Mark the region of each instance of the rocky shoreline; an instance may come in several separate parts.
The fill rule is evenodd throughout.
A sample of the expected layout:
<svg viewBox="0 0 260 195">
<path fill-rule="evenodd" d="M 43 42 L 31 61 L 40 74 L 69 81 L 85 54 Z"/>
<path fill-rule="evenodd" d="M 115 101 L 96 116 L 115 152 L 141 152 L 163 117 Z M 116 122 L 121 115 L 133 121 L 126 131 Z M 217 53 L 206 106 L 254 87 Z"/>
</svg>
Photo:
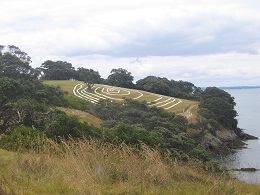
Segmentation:
<svg viewBox="0 0 260 195">
<path fill-rule="evenodd" d="M 238 128 L 234 131 L 239 138 L 245 141 L 248 140 L 255 140 L 259 138 L 252 135 L 250 135 L 244 132 L 243 129 L 239 128 Z"/>
<path fill-rule="evenodd" d="M 246 148 L 247 144 L 246 145 L 245 141 L 250 140 L 255 140 L 259 138 L 249 134 L 248 134 L 243 131 L 243 129 L 237 128 L 237 129 L 233 131 L 224 129 L 216 132 L 216 135 L 208 134 L 203 137 L 200 143 L 210 150 L 213 154 L 220 155 L 226 155 L 230 154 L 235 153 L 237 149 L 241 149 Z"/>
</svg>

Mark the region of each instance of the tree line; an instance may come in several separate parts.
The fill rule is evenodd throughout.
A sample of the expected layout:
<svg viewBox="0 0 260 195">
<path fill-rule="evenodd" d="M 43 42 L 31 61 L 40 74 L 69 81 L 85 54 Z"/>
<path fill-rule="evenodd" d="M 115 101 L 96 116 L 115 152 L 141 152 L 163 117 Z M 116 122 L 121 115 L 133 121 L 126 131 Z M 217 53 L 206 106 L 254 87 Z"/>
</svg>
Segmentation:
<svg viewBox="0 0 260 195">
<path fill-rule="evenodd" d="M 41 78 L 47 80 L 68 80 L 70 79 L 84 81 L 89 89 L 91 89 L 94 83 L 103 84 L 127 88 L 138 89 L 164 95 L 172 96 L 181 98 L 198 100 L 199 94 L 203 91 L 198 87 L 197 87 L 192 83 L 186 81 L 182 81 L 168 80 L 167 78 L 163 78 L 152 76 L 147 76 L 146 78 L 138 80 L 135 85 L 133 82 L 134 80 L 134 76 L 132 76 L 132 73 L 125 69 L 121 68 L 111 70 L 110 75 L 106 79 L 102 78 L 98 71 L 93 70 L 82 67 L 75 69 L 72 64 L 65 61 L 55 61 L 47 60 L 37 69 L 41 71 Z"/>
<path fill-rule="evenodd" d="M 85 82 L 88 88 L 91 89 L 94 83 L 111 85 L 114 86 L 129 88 L 138 89 L 164 95 L 177 97 L 187 99 L 199 100 L 199 97 L 202 91 L 200 87 L 195 86 L 193 83 L 185 81 L 179 80 L 181 81 L 169 80 L 164 78 L 153 76 L 148 76 L 143 79 L 138 80 L 135 85 L 133 82 L 134 78 L 131 73 L 125 69 L 121 68 L 111 70 L 110 74 L 107 79 L 102 78 L 98 71 L 82 67 L 75 69 L 71 63 L 64 61 L 59 61 L 45 60 L 40 67 L 34 68 L 30 67 L 31 59 L 27 53 L 23 52 L 16 46 L 11 45 L 9 46 L 0 46 L 0 52 L 2 64 L 2 70 L 0 76 L 10 76 L 14 78 L 23 77 L 39 78 L 45 80 L 79 80 Z M 7 52 L 1 52 L 5 49 L 3 48 L 7 48 Z M 12 57 L 15 56 L 16 58 Z"/>
</svg>

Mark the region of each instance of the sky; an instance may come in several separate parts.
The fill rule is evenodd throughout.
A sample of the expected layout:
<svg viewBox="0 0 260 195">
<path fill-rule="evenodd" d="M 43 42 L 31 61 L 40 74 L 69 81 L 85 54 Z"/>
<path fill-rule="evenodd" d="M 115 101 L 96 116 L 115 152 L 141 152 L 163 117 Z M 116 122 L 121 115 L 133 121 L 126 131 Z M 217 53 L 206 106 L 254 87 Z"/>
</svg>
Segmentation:
<svg viewBox="0 0 260 195">
<path fill-rule="evenodd" d="M 0 35 L 0 45 L 13 45 L 17 46 L 31 57 L 33 67 L 39 67 L 46 60 L 58 61 L 58 60 L 70 62 L 75 68 L 79 67 L 90 68 L 98 71 L 103 78 L 107 78 L 113 68 L 123 68 L 131 72 L 136 81 L 151 75 L 176 80 L 182 80 L 191 82 L 198 86 L 239 86 L 260 85 L 260 0 L 150 0 L 43 0 L 39 1 L 33 0 L 1 0 Z"/>
</svg>

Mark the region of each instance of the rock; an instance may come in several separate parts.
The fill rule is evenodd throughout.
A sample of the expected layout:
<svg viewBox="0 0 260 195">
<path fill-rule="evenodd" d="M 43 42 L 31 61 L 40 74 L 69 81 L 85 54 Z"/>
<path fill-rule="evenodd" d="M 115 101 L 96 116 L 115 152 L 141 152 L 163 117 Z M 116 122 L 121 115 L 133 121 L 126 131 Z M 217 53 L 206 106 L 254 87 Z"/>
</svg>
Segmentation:
<svg viewBox="0 0 260 195">
<path fill-rule="evenodd" d="M 209 133 L 202 138 L 200 144 L 204 145 L 205 148 L 209 149 L 212 153 L 220 155 L 224 155 L 232 153 L 231 149 L 222 141 L 218 138 Z"/>
<path fill-rule="evenodd" d="M 258 171 L 258 169 L 254 168 L 242 168 L 238 169 L 233 169 L 233 171 L 240 171 L 253 172 Z"/>
<path fill-rule="evenodd" d="M 235 130 L 228 130 L 224 128 L 220 130 L 215 132 L 215 136 L 208 131 L 205 132 L 204 136 L 201 137 L 199 143 L 203 145 L 204 147 L 208 149 L 214 154 L 221 155 L 225 155 L 229 154 L 234 153 L 238 150 L 237 149 L 245 149 L 247 144 L 244 141 L 251 139 L 258 139 L 257 137 L 244 133 L 243 129 L 238 128 Z"/>
<path fill-rule="evenodd" d="M 200 144 L 204 145 L 204 147 L 210 150 L 213 154 L 222 155 L 227 155 L 233 153 L 235 153 L 237 149 L 247 148 L 245 147 L 246 143 L 241 140 L 242 139 L 238 137 L 235 132 L 230 130 L 223 129 L 219 131 L 216 131 L 216 135 L 215 136 L 213 135 L 209 132 L 203 137 L 201 139 Z"/>
<path fill-rule="evenodd" d="M 234 131 L 239 138 L 245 140 L 255 140 L 259 138 L 252 135 L 250 135 L 244 132 L 242 129 L 238 128 L 234 130 Z"/>
<path fill-rule="evenodd" d="M 216 137 L 222 141 L 232 141 L 236 139 L 237 137 L 236 133 L 233 131 L 229 131 L 225 129 L 224 129 L 220 131 L 216 131 Z"/>
</svg>

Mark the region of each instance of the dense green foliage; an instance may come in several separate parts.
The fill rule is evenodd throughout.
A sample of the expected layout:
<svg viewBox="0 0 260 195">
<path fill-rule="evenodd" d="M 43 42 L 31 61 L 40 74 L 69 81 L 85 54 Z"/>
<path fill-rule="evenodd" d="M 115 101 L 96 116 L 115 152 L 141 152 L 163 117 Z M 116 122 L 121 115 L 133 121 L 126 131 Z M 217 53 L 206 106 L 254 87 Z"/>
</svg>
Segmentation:
<svg viewBox="0 0 260 195">
<path fill-rule="evenodd" d="M 43 79 L 56 80 L 65 80 L 74 79 L 77 77 L 76 74 L 75 68 L 71 65 L 73 64 L 63 61 L 57 61 L 55 62 L 50 60 L 46 60 L 40 67 L 42 72 L 44 73 L 43 78 Z"/>
<path fill-rule="evenodd" d="M 111 72 L 111 73 L 105 81 L 106 84 L 115 86 L 129 88 L 133 88 L 134 86 L 133 81 L 134 77 L 130 74 L 132 73 L 127 71 L 127 70 L 120 68 L 116 69 L 112 69 Z"/>
<path fill-rule="evenodd" d="M 215 87 L 209 87 L 205 89 L 201 95 L 200 110 L 200 114 L 207 119 L 213 119 L 223 126 L 229 129 L 236 129 L 237 127 L 237 119 L 234 118 L 238 115 L 234 108 L 236 104 L 235 103 L 234 98 L 228 93 L 223 90 L 220 89 Z"/>
<path fill-rule="evenodd" d="M 105 128 L 103 130 L 103 135 L 104 141 L 106 141 L 116 143 L 121 143 L 123 142 L 127 144 L 134 145 L 139 145 L 140 143 L 144 143 L 150 146 L 156 146 L 160 144 L 160 141 L 152 132 L 148 131 L 140 125 L 136 124 L 130 124 L 120 123 L 120 124 L 111 129 Z"/>
<path fill-rule="evenodd" d="M 150 146 L 158 146 L 163 149 L 167 149 L 173 153 L 180 153 L 187 154 L 191 156 L 197 157 L 201 154 L 199 153 L 192 150 L 196 147 L 195 140 L 186 133 L 188 122 L 184 117 L 168 112 L 161 108 L 148 106 L 145 102 L 141 102 L 127 98 L 123 104 L 118 103 L 107 100 L 103 100 L 93 107 L 92 113 L 101 118 L 104 122 L 103 124 L 105 128 L 103 133 L 104 133 L 105 140 L 114 140 L 117 136 L 117 141 L 123 141 L 129 144 L 138 144 L 140 141 Z M 207 156 L 207 152 L 204 150 L 199 151 L 204 155 Z M 204 161 L 209 159 L 203 157 Z"/>
<path fill-rule="evenodd" d="M 106 127 L 114 127 L 120 123 L 137 124 L 141 124 L 145 129 L 152 130 L 158 127 L 164 127 L 171 130 L 175 133 L 181 132 L 186 130 L 188 122 L 185 118 L 174 113 L 170 113 L 161 108 L 155 107 L 149 107 L 145 102 L 141 102 L 134 100 L 130 99 L 126 99 L 123 104 L 115 102 L 111 102 L 110 100 L 102 100 L 96 105 L 94 107 L 92 112 L 97 116 L 103 120 L 105 120 L 104 125 Z"/>
<path fill-rule="evenodd" d="M 9 136 L 5 136 L 1 139 L 0 146 L 1 147 L 8 150 L 15 150 L 13 151 L 20 150 L 26 150 L 30 149 L 37 148 L 40 143 L 43 143 L 46 138 L 47 138 L 45 134 L 42 132 L 34 128 L 28 127 L 18 127 L 11 131 Z"/>
<path fill-rule="evenodd" d="M 12 46 L 7 46 L 7 52 L 2 53 L 0 49 L 0 77 L 9 77 L 15 79 L 34 79 L 38 77 L 40 73 L 41 72 L 37 69 L 33 69 L 30 65 L 31 59 L 27 54 L 27 53 L 21 51 L 18 47 Z M 2 47 L 4 46 L 0 47 L 0 48 L 4 48 Z"/>
<path fill-rule="evenodd" d="M 89 102 L 83 99 L 79 98 L 74 95 L 69 94 L 65 94 L 64 98 L 66 101 L 66 103 L 62 106 L 65 107 L 78 110 L 85 111 L 89 111 L 92 106 L 92 103 Z"/>
<path fill-rule="evenodd" d="M 1 53 L 0 58 L 0 75 L 1 73 L 0 82 L 0 132 L 6 133 L 8 129 L 21 125 L 33 126 L 44 114 L 48 110 L 48 106 L 58 105 L 62 105 L 64 102 L 63 95 L 63 91 L 57 87 L 44 85 L 41 81 L 39 81 L 34 73 L 37 72 L 29 65 L 30 61 L 30 57 L 27 56 L 27 54 L 19 50 L 19 48 L 12 46 L 8 46 L 9 50 L 5 53 Z"/>
<path fill-rule="evenodd" d="M 80 122 L 78 118 L 74 116 L 67 116 L 65 112 L 58 110 L 54 110 L 49 112 L 43 120 L 41 125 L 37 126 L 37 128 L 44 132 L 49 138 L 57 139 L 58 138 L 62 138 L 66 139 L 70 137 L 77 138 L 90 137 L 94 137 L 99 138 L 101 134 L 99 129 L 85 122 Z"/>
<path fill-rule="evenodd" d="M 141 79 L 136 82 L 136 88 L 142 90 L 151 92 L 164 95 L 176 97 L 180 98 L 198 100 L 200 95 L 202 91 L 201 89 L 197 87 L 193 84 L 189 82 L 183 81 L 168 80 L 167 78 L 163 78 L 152 76 L 148 76 L 147 78 Z"/>
<path fill-rule="evenodd" d="M 102 83 L 102 80 L 100 75 L 99 72 L 95 71 L 92 69 L 86 69 L 81 67 L 79 68 L 78 68 L 77 72 L 78 76 L 78 80 L 83 81 L 85 83 L 86 83 L 88 90 L 91 90 L 94 84 L 97 83 Z"/>
<path fill-rule="evenodd" d="M 46 106 L 57 105 L 62 105 L 64 101 L 63 98 L 63 93 L 58 87 L 43 85 L 40 81 L 36 80 L 27 80 L 23 79 L 15 80 L 12 78 L 6 77 L 2 77 L 0 80 L 0 94 L 1 92 L 0 101 L 0 129 L 3 133 L 10 127 L 18 125 L 25 123 L 28 125 L 33 125 L 38 119 L 39 113 L 44 111 Z"/>
</svg>

